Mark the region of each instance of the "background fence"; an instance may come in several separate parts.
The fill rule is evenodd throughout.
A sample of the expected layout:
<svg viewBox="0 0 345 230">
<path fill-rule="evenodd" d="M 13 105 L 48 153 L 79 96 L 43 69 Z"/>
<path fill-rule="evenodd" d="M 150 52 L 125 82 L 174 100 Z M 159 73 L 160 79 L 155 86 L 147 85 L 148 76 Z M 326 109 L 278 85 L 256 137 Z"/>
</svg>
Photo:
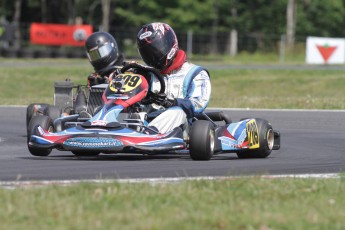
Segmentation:
<svg viewBox="0 0 345 230">
<path fill-rule="evenodd" d="M 30 43 L 30 24 L 25 25 L 21 25 L 20 47 L 15 47 L 14 34 L 7 37 L 0 42 L 0 56 L 5 57 L 18 57 L 29 58 L 50 57 L 85 58 L 84 47 L 51 46 L 34 45 Z M 231 39 L 230 32 L 219 32 L 215 34 L 207 33 L 202 33 L 195 31 L 181 31 L 175 30 L 178 38 L 180 48 L 186 51 L 190 55 L 231 55 L 230 49 Z M 277 53 L 277 55 L 285 55 L 285 43 L 284 36 L 280 35 L 265 34 L 259 33 L 239 33 L 237 39 L 237 52 L 245 52 L 252 53 L 256 52 Z M 136 47 L 136 35 L 140 28 L 129 28 L 111 27 L 109 32 L 116 38 L 120 50 L 127 58 L 138 58 L 139 56 Z M 305 46 L 305 42 L 306 38 L 297 38 L 295 42 Z M 94 31 L 98 31 L 98 27 L 94 25 Z"/>
</svg>

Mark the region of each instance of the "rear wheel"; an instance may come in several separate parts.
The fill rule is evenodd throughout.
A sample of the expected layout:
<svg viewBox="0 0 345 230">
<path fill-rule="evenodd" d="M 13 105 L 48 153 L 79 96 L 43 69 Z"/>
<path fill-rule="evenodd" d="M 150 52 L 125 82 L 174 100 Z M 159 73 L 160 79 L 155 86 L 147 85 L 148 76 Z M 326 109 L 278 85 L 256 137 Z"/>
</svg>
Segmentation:
<svg viewBox="0 0 345 230">
<path fill-rule="evenodd" d="M 56 119 L 61 117 L 61 110 L 58 106 L 48 105 L 44 110 L 44 115 L 45 115 L 51 118 L 52 121 L 54 122 Z"/>
<path fill-rule="evenodd" d="M 193 122 L 190 135 L 189 148 L 190 155 L 193 160 L 210 160 L 214 153 L 215 133 L 213 126 L 209 121 L 202 120 L 198 120 L 194 122 Z"/>
<path fill-rule="evenodd" d="M 38 116 L 34 116 L 31 120 L 28 127 L 29 132 L 28 133 L 28 142 L 29 142 L 31 135 L 33 135 L 34 132 L 36 127 L 39 125 L 45 130 L 50 131 L 48 132 L 53 132 L 53 123 L 50 117 L 43 115 L 36 115 Z M 28 148 L 30 153 L 35 156 L 47 156 L 51 153 L 52 149 L 43 149 L 31 146 L 28 144 Z"/>
<path fill-rule="evenodd" d="M 273 148 L 274 144 L 274 134 L 273 129 L 271 125 L 268 121 L 261 119 L 257 118 L 256 121 L 259 137 L 259 148 L 237 153 L 237 156 L 242 159 L 245 158 L 265 158 L 269 156 Z"/>
<path fill-rule="evenodd" d="M 48 104 L 42 103 L 33 103 L 29 105 L 28 106 L 26 112 L 26 124 L 27 130 L 29 125 L 31 119 L 32 119 L 33 116 L 37 115 L 38 110 L 41 110 L 41 108 L 43 113 L 43 108 L 47 106 L 48 106 Z"/>
</svg>

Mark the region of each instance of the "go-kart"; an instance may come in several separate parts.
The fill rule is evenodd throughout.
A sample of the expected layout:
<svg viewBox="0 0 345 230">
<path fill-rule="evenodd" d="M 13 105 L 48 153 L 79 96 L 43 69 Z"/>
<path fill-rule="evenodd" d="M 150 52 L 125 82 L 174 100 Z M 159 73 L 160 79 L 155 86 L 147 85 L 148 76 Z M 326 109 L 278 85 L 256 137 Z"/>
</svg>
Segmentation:
<svg viewBox="0 0 345 230">
<path fill-rule="evenodd" d="M 161 85 L 160 94 L 165 92 L 165 83 L 162 75 L 154 69 L 134 63 L 130 63 L 121 69 L 122 74 L 117 75 L 108 85 L 102 96 L 104 103 L 103 107 L 99 108 L 91 118 L 83 118 L 78 114 L 58 117 L 53 121 L 51 117 L 46 115 L 38 115 L 33 117 L 28 126 L 28 149 L 33 156 L 48 156 L 53 149 L 64 151 L 69 151 L 78 156 L 95 156 L 101 153 L 105 154 L 124 153 L 152 154 L 177 153 L 184 153 L 188 152 L 193 160 L 209 160 L 214 154 L 232 152 L 237 154 L 239 158 L 265 158 L 274 150 L 278 150 L 280 146 L 280 133 L 274 130 L 268 121 L 258 118 L 246 118 L 234 123 L 223 112 L 219 111 L 198 114 L 194 117 L 190 128 L 189 135 L 185 136 L 182 129 L 178 127 L 166 133 L 161 133 L 147 125 L 147 116 L 143 110 L 138 110 L 141 101 L 148 97 L 149 79 L 152 75 L 156 76 Z M 128 114 L 128 118 L 120 122 L 118 117 L 124 111 Z M 226 125 L 218 125 L 223 121 Z"/>
<path fill-rule="evenodd" d="M 54 104 L 42 103 L 33 103 L 27 106 L 26 113 L 26 126 L 28 127 L 31 120 L 34 116 L 39 115 L 46 115 L 52 118 L 53 121 L 61 116 L 62 114 L 67 115 L 75 115 L 77 114 L 81 117 L 90 118 L 99 107 L 103 105 L 102 95 L 106 88 L 108 84 L 96 84 L 90 87 L 86 85 L 74 84 L 69 78 L 64 81 L 55 82 L 54 87 Z"/>
</svg>

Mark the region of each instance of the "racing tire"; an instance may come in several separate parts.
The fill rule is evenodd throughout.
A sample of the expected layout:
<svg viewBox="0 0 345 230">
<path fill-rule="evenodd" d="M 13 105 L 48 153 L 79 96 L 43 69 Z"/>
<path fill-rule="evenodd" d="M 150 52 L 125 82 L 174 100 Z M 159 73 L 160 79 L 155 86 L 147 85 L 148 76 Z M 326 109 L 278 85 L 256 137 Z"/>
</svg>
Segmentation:
<svg viewBox="0 0 345 230">
<path fill-rule="evenodd" d="M 27 139 L 29 143 L 29 141 L 31 136 L 34 132 L 35 127 L 38 125 L 39 125 L 45 130 L 49 130 L 47 131 L 52 132 L 54 128 L 53 125 L 53 123 L 50 117 L 43 115 L 37 115 L 39 116 L 34 116 L 31 120 L 29 124 L 29 131 Z M 31 146 L 28 143 L 28 148 L 30 153 L 35 156 L 47 156 L 51 153 L 52 149 L 43 149 Z"/>
<path fill-rule="evenodd" d="M 44 110 L 44 115 L 45 115 L 51 118 L 52 121 L 54 122 L 56 119 L 61 117 L 61 110 L 58 106 L 48 105 Z"/>
<path fill-rule="evenodd" d="M 45 107 L 49 105 L 45 103 L 33 103 L 27 106 L 26 115 L 26 125 L 27 129 L 28 129 L 29 124 L 33 116 L 37 115 L 37 108 Z"/>
<path fill-rule="evenodd" d="M 238 152 L 237 155 L 240 159 L 255 158 L 265 158 L 269 156 L 272 151 L 274 144 L 274 134 L 273 129 L 270 123 L 266 120 L 258 118 L 255 118 L 258 130 L 259 138 L 259 147 L 258 149 L 254 149 L 241 152 Z"/>
<path fill-rule="evenodd" d="M 96 152 L 88 151 L 90 152 L 78 151 L 72 151 L 72 152 L 75 156 L 82 157 L 98 156 L 100 153 L 101 152 Z"/>
<path fill-rule="evenodd" d="M 213 125 L 208 121 L 202 120 L 198 120 L 194 122 L 193 122 L 190 133 L 189 148 L 190 156 L 193 160 L 204 161 L 210 160 L 213 155 L 214 151 L 215 141 L 215 133 Z"/>
</svg>

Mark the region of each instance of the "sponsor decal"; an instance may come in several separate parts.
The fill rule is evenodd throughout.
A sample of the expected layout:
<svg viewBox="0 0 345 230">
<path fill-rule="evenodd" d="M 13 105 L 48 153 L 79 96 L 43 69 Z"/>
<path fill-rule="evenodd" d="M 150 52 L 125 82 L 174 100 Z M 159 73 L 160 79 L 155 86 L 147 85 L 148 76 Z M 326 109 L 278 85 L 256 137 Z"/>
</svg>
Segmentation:
<svg viewBox="0 0 345 230">
<path fill-rule="evenodd" d="M 32 44 L 50 45 L 61 46 L 84 46 L 85 41 L 88 36 L 92 34 L 93 28 L 91 25 L 78 25 L 58 24 L 36 23 L 32 23 L 30 27 L 30 40 Z"/>
<path fill-rule="evenodd" d="M 90 124 L 93 126 L 106 126 L 107 122 L 108 121 L 101 120 L 98 120 L 94 121 Z"/>
<path fill-rule="evenodd" d="M 222 136 L 217 138 L 221 141 L 222 149 L 223 150 L 228 150 L 239 149 L 248 148 L 248 147 L 243 145 L 244 141 L 245 142 L 247 135 L 246 136 L 246 131 L 247 130 L 243 129 L 240 136 L 239 136 L 238 140 L 233 139 L 226 136 Z"/>
<path fill-rule="evenodd" d="M 259 136 L 257 124 L 255 119 L 252 119 L 248 121 L 246 125 L 247 135 L 248 136 L 249 148 L 252 149 L 259 148 Z"/>
<path fill-rule="evenodd" d="M 223 136 L 218 138 L 220 141 L 221 139 L 222 149 L 223 150 L 228 150 L 237 148 L 237 141 L 232 139 L 228 137 Z"/>
<path fill-rule="evenodd" d="M 172 48 L 168 54 L 167 57 L 167 59 L 169 59 L 173 58 L 176 52 L 176 49 L 174 48 Z"/>
<path fill-rule="evenodd" d="M 152 34 L 152 32 L 150 31 L 148 31 L 140 35 L 139 39 L 142 40 L 146 38 L 151 36 Z"/>
<path fill-rule="evenodd" d="M 67 146 L 82 148 L 105 148 L 118 147 L 123 146 L 123 144 L 120 140 L 109 138 L 86 137 L 80 137 L 78 138 L 71 138 L 65 141 L 63 144 Z"/>
<path fill-rule="evenodd" d="M 81 42 L 86 40 L 87 36 L 87 32 L 83 29 L 79 28 L 81 29 L 76 29 L 73 33 L 73 37 L 75 41 Z"/>
<path fill-rule="evenodd" d="M 306 63 L 309 64 L 345 64 L 345 38 L 318 37 L 308 36 L 306 44 Z"/>
<path fill-rule="evenodd" d="M 152 26 L 155 31 L 159 30 L 159 32 L 160 30 L 163 36 L 165 32 L 165 29 L 164 24 L 160 23 L 152 23 Z"/>
</svg>

